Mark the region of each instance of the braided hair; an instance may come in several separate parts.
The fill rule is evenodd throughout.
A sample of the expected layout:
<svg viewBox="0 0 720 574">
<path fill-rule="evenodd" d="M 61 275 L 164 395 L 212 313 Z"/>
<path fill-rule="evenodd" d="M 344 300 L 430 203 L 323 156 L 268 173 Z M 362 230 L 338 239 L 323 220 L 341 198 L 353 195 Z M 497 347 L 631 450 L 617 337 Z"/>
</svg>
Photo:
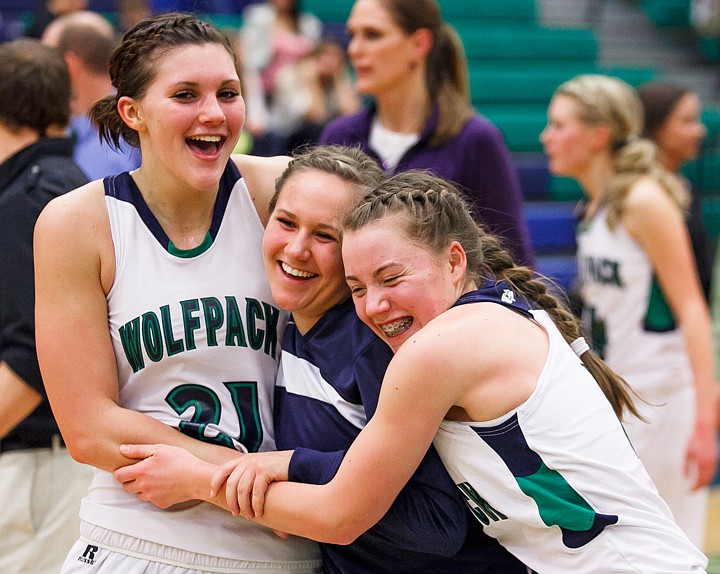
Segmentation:
<svg viewBox="0 0 720 574">
<path fill-rule="evenodd" d="M 112 53 L 109 60 L 109 74 L 116 93 L 100 100 L 93 105 L 89 112 L 90 117 L 99 132 L 100 138 L 118 149 L 122 140 L 135 147 L 139 147 L 139 138 L 137 133 L 123 122 L 117 110 L 117 102 L 120 97 L 127 96 L 136 99 L 141 99 L 155 78 L 158 62 L 168 51 L 181 46 L 216 44 L 223 46 L 231 57 L 237 70 L 238 64 L 235 52 L 227 36 L 217 28 L 189 14 L 179 13 L 168 13 L 144 20 L 125 33 L 120 44 Z"/>
<path fill-rule="evenodd" d="M 424 247 L 432 254 L 439 255 L 451 242 L 456 241 L 463 247 L 467 258 L 467 269 L 464 287 L 490 280 L 507 282 L 522 296 L 548 313 L 568 344 L 582 336 L 580 322 L 564 303 L 550 292 L 545 281 L 527 267 L 515 265 L 509 253 L 501 244 L 500 240 L 475 221 L 466 203 L 457 189 L 450 183 L 427 172 L 415 170 L 397 174 L 375 188 L 345 219 L 343 225 L 344 231 L 355 231 L 389 215 L 399 216 L 404 234 L 413 243 Z M 588 350 L 581 357 L 584 364 L 595 379 L 619 418 L 626 410 L 641 419 L 633 400 L 639 396 L 620 376 L 615 373 L 592 351 Z"/>
</svg>

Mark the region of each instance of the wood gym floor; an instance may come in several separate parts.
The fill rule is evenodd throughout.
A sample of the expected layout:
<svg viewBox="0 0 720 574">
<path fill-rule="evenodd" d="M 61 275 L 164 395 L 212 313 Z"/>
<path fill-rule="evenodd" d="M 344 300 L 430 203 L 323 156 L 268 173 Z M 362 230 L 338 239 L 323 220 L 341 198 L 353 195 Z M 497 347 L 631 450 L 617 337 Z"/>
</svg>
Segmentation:
<svg viewBox="0 0 720 574">
<path fill-rule="evenodd" d="M 720 574 L 720 485 L 717 485 L 711 490 L 706 535 L 705 551 L 710 559 L 710 563 L 708 567 L 708 574 Z"/>
</svg>

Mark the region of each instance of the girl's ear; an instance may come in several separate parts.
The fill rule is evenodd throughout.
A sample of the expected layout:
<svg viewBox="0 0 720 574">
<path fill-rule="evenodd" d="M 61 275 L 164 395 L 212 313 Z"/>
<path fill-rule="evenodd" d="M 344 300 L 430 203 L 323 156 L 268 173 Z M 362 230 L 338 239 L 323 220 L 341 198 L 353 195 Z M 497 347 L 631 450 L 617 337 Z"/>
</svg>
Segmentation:
<svg viewBox="0 0 720 574">
<path fill-rule="evenodd" d="M 459 242 L 453 240 L 448 249 L 448 262 L 450 266 L 450 271 L 454 285 L 457 284 L 465 280 L 467 265 L 467 257 L 463 247 Z"/>
<path fill-rule="evenodd" d="M 139 106 L 136 100 L 127 96 L 123 96 L 118 99 L 117 106 L 118 112 L 122 120 L 132 129 L 139 132 L 144 129 L 145 124 L 141 108 Z"/>
<path fill-rule="evenodd" d="M 593 140 L 592 142 L 594 151 L 601 150 L 610 147 L 612 143 L 612 133 L 611 128 L 606 125 L 601 124 L 593 126 L 594 134 Z"/>
<path fill-rule="evenodd" d="M 414 49 L 415 55 L 419 58 L 425 58 L 432 48 L 433 46 L 433 41 L 432 32 L 426 28 L 420 28 L 414 32 L 412 36 L 414 41 Z"/>
</svg>

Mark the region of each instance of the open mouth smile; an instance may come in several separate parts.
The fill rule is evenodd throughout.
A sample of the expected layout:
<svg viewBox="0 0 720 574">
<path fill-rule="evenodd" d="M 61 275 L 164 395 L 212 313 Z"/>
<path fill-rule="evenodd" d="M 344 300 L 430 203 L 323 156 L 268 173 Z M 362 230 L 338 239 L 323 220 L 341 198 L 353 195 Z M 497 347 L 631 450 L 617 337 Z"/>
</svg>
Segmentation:
<svg viewBox="0 0 720 574">
<path fill-rule="evenodd" d="M 388 338 L 392 338 L 397 336 L 405 332 L 409 329 L 413 322 L 413 317 L 404 317 L 398 320 L 378 326 L 382 331 Z"/>
<path fill-rule="evenodd" d="M 307 279 L 312 278 L 317 276 L 317 274 L 297 269 L 290 266 L 284 262 L 280 262 L 280 266 L 284 273 L 293 277 L 294 278 Z"/>
<path fill-rule="evenodd" d="M 192 136 L 185 139 L 189 147 L 201 155 L 216 155 L 220 150 L 224 144 L 225 138 L 218 135 L 202 135 L 198 136 Z"/>
</svg>

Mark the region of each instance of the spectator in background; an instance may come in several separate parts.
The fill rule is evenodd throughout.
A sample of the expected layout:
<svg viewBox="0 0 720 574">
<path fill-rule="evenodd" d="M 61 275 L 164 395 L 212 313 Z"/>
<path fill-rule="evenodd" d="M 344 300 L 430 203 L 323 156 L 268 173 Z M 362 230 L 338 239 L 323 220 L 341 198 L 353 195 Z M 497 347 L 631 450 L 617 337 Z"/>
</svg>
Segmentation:
<svg viewBox="0 0 720 574">
<path fill-rule="evenodd" d="M 361 108 L 360 98 L 354 87 L 349 72 L 344 47 L 338 40 L 329 37 L 321 40 L 310 54 L 302 58 L 295 64 L 279 71 L 276 81 L 276 86 L 270 112 L 270 128 L 287 138 L 286 152 L 290 152 L 303 145 L 314 144 L 318 139 L 325 125 L 334 118 L 356 112 Z"/>
<path fill-rule="evenodd" d="M 100 140 L 97 129 L 93 125 L 87 113 L 95 102 L 114 92 L 108 70 L 108 58 L 117 44 L 117 38 L 111 23 L 98 13 L 89 11 L 79 11 L 57 18 L 47 27 L 42 37 L 43 43 L 56 48 L 63 54 L 70 74 L 73 90 L 71 130 L 75 140 L 74 159 L 90 180 L 98 179 L 137 168 L 140 163 L 139 151 L 125 144 L 117 149 Z"/>
<path fill-rule="evenodd" d="M 33 250 L 33 229 L 39 213 L 51 199 L 85 183 L 87 179 L 72 160 L 72 143 L 64 134 L 70 115 L 70 79 L 63 59 L 57 52 L 35 40 L 20 39 L 0 46 L 0 218 L 0 499 L 3 505 L 0 515 L 0 572 L 7 574 L 54 574 L 58 572 L 68 550 L 79 533 L 79 501 L 86 493 L 91 477 L 90 469 L 72 460 L 64 446 L 46 396 L 35 347 Z"/>
<path fill-rule="evenodd" d="M 356 114 L 329 122 L 320 139 L 320 143 L 359 144 L 381 164 L 387 173 L 417 169 L 427 169 L 459 186 L 465 194 L 476 217 L 502 238 L 518 263 L 533 265 L 533 254 L 523 212 L 519 180 L 500 132 L 491 122 L 475 113 L 470 102 L 467 66 L 462 43 L 452 27 L 444 23 L 436 0 L 356 0 L 346 25 L 351 37 L 348 52 L 357 77 L 356 87 L 360 94 L 375 97 L 373 106 Z"/>
<path fill-rule="evenodd" d="M 272 101 L 278 72 L 286 66 L 294 64 L 301 58 L 309 54 L 321 38 L 322 22 L 312 14 L 302 12 L 300 0 L 268 0 L 264 2 L 251 4 L 243 11 L 243 23 L 240 33 L 241 47 L 244 65 L 250 74 L 258 74 L 261 79 L 263 92 L 268 106 Z M 286 143 L 283 137 L 269 130 L 262 138 L 260 132 L 256 135 L 253 153 L 264 155 L 273 155 L 283 151 Z"/>
<path fill-rule="evenodd" d="M 301 12 L 300 0 L 267 0 L 266 2 L 248 5 L 243 14 L 243 25 L 240 33 L 247 65 L 261 72 L 265 92 L 270 95 L 274 88 L 276 73 L 285 66 L 297 62 L 299 58 L 309 53 L 319 40 L 322 32 L 322 22 L 312 14 Z"/>
<path fill-rule="evenodd" d="M 86 9 L 88 5 L 88 0 L 38 0 L 32 15 L 32 23 L 30 27 L 26 32 L 27 37 L 40 39 L 46 28 L 52 21 L 61 16 Z"/>
<path fill-rule="evenodd" d="M 117 0 L 118 14 L 117 29 L 122 34 L 129 30 L 140 22 L 152 16 L 152 8 L 149 0 Z"/>
<path fill-rule="evenodd" d="M 576 178 L 582 187 L 588 202 L 578 231 L 578 264 L 587 334 L 610 367 L 626 379 L 648 402 L 637 404 L 646 422 L 625 422 L 625 428 L 638 454 L 681 528 L 700 549 L 703 545 L 708 485 L 714 476 L 717 460 L 715 395 L 710 313 L 701 289 L 683 211 L 688 200 L 685 188 L 656 161 L 656 147 L 642 135 L 642 106 L 634 89 L 619 79 L 598 75 L 583 75 L 562 84 L 553 95 L 548 112 L 549 122 L 541 136 L 552 174 Z"/>
<path fill-rule="evenodd" d="M 668 171 L 677 175 L 690 194 L 690 203 L 687 215 L 688 228 L 702 287 L 706 300 L 710 302 L 713 263 L 715 247 L 709 238 L 704 226 L 702 214 L 702 195 L 700 191 L 693 190 L 691 182 L 681 174 L 681 168 L 688 162 L 697 158 L 707 131 L 700 118 L 701 110 L 701 103 L 697 94 L 688 88 L 664 82 L 649 82 L 639 87 L 637 91 L 643 106 L 645 121 L 643 135 L 653 141 L 658 149 L 658 160 Z"/>
<path fill-rule="evenodd" d="M 255 70 L 246 65 L 242 42 L 235 28 L 223 30 L 235 52 L 237 69 L 241 81 L 242 97 L 245 103 L 245 120 L 241 134 L 233 153 L 248 153 L 253 150 L 256 137 L 261 142 L 259 146 L 262 151 L 263 139 L 268 132 L 269 112 L 263 89 L 260 74 Z M 277 149 L 282 148 L 278 144 Z"/>
</svg>

